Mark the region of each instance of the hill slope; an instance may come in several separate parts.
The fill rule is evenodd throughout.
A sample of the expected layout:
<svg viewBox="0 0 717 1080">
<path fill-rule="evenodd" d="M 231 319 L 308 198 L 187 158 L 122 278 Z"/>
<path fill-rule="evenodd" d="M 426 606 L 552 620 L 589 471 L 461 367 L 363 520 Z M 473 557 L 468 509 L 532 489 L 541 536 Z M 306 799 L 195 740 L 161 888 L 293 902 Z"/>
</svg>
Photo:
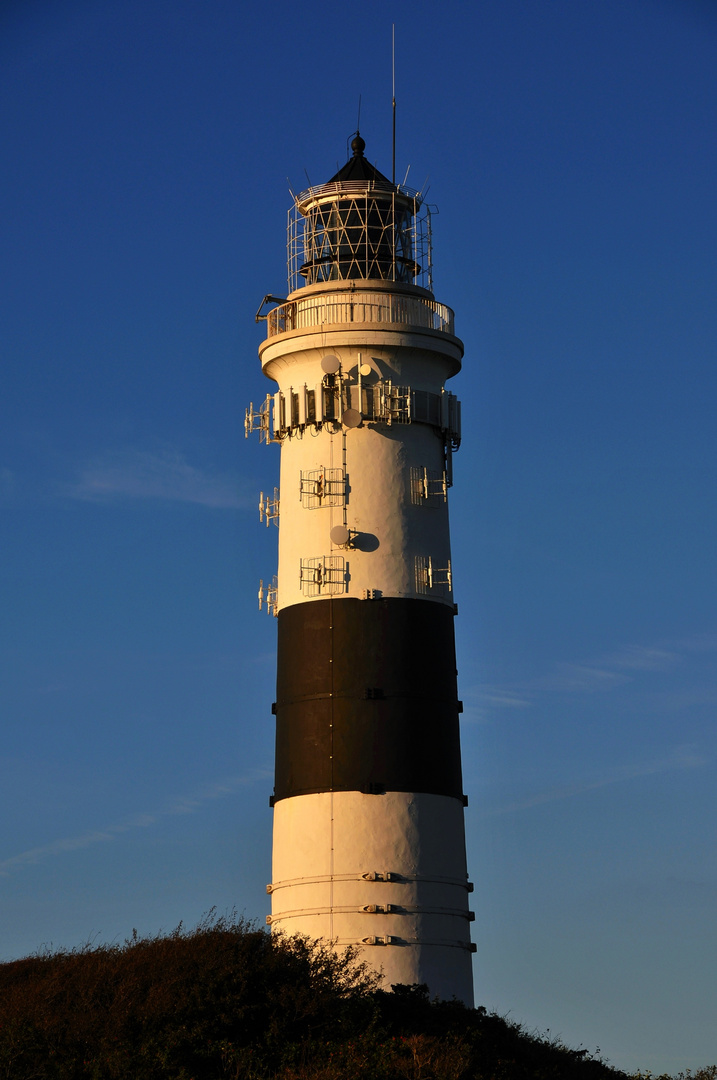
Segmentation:
<svg viewBox="0 0 717 1080">
<path fill-rule="evenodd" d="M 210 916 L 195 929 L 144 939 L 136 935 L 121 945 L 82 948 L 38 956 L 0 965 L 0 1077 L 15 1080 L 325 1080 L 349 1078 L 436 1080 L 624 1080 L 625 1075 L 586 1054 L 533 1035 L 483 1009 L 469 1010 L 456 1003 L 431 1003 L 422 987 L 404 987 L 391 994 L 378 989 L 375 978 L 348 954 L 338 958 L 325 946 L 305 940 L 277 938 L 239 919 Z"/>
</svg>

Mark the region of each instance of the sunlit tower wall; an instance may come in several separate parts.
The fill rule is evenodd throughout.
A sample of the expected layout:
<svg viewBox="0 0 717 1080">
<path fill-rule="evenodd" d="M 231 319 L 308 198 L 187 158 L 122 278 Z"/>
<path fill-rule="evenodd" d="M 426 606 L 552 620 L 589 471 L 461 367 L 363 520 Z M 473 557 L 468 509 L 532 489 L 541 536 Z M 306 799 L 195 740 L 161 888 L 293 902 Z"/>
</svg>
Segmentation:
<svg viewBox="0 0 717 1080">
<path fill-rule="evenodd" d="M 288 221 L 288 296 L 264 298 L 266 337 L 259 350 L 263 373 L 277 385 L 258 408 L 247 409 L 246 428 L 281 448 L 280 488 L 260 497 L 260 518 L 278 524 L 278 575 L 259 589 L 259 600 L 278 620 L 274 817 L 270 923 L 272 928 L 358 947 L 370 966 L 384 975 L 384 985 L 426 983 L 432 996 L 473 1003 L 468 875 L 466 865 L 454 629 L 454 605 L 448 511 L 452 455 L 460 443 L 460 405 L 444 383 L 460 370 L 464 346 L 454 333 L 453 311 L 435 300 L 432 292 L 430 214 L 419 193 L 388 181 L 364 156 L 365 143 L 357 132 L 351 144 L 353 156 L 331 180 L 296 196 Z"/>
</svg>

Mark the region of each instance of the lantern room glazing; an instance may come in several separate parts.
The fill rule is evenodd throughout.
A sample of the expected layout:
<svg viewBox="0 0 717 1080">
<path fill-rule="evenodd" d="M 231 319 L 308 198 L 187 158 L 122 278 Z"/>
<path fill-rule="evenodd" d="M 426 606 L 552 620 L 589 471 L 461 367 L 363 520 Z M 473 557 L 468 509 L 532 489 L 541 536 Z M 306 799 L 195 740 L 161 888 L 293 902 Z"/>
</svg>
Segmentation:
<svg viewBox="0 0 717 1080">
<path fill-rule="evenodd" d="M 296 197 L 288 220 L 288 283 L 290 292 L 309 286 L 340 280 L 380 280 L 419 286 L 432 292 L 430 214 L 419 193 L 402 185 L 395 185 L 379 172 L 364 156 L 365 143 L 357 132 L 352 142 L 353 157 L 325 184 L 307 189 Z"/>
</svg>

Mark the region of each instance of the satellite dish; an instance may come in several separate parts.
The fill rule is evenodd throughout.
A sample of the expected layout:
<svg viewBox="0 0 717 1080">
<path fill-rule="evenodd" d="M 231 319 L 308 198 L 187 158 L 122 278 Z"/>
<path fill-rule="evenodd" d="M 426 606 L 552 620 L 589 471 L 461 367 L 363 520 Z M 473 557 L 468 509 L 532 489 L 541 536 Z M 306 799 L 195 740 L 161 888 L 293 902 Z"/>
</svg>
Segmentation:
<svg viewBox="0 0 717 1080">
<path fill-rule="evenodd" d="M 336 525 L 330 531 L 330 538 L 332 543 L 338 546 L 345 546 L 348 542 L 350 538 L 350 533 L 348 528 L 343 525 Z"/>
<path fill-rule="evenodd" d="M 349 429 L 358 427 L 360 424 L 362 419 L 361 414 L 357 409 L 349 408 L 342 413 L 342 424 Z"/>
<path fill-rule="evenodd" d="M 366 377 L 370 375 L 372 371 L 371 365 L 365 363 L 360 365 L 359 369 L 359 373 L 362 377 Z"/>
<path fill-rule="evenodd" d="M 341 365 L 338 357 L 332 354 L 326 354 L 321 361 L 321 369 L 327 374 L 334 374 L 339 371 Z"/>
</svg>

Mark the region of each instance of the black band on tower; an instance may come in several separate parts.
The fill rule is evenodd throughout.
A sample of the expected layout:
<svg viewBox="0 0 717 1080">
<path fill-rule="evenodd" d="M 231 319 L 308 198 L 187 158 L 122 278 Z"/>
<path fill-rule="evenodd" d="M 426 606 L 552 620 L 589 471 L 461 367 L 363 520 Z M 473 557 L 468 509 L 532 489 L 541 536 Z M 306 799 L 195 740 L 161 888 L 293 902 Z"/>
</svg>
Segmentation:
<svg viewBox="0 0 717 1080">
<path fill-rule="evenodd" d="M 292 796 L 327 791 L 360 791 L 373 794 L 392 791 L 440 794 L 462 799 L 462 791 L 453 614 L 450 608 L 434 601 L 411 599 L 362 600 L 347 598 L 298 603 L 280 611 L 278 619 L 278 660 L 275 801 Z"/>
</svg>

